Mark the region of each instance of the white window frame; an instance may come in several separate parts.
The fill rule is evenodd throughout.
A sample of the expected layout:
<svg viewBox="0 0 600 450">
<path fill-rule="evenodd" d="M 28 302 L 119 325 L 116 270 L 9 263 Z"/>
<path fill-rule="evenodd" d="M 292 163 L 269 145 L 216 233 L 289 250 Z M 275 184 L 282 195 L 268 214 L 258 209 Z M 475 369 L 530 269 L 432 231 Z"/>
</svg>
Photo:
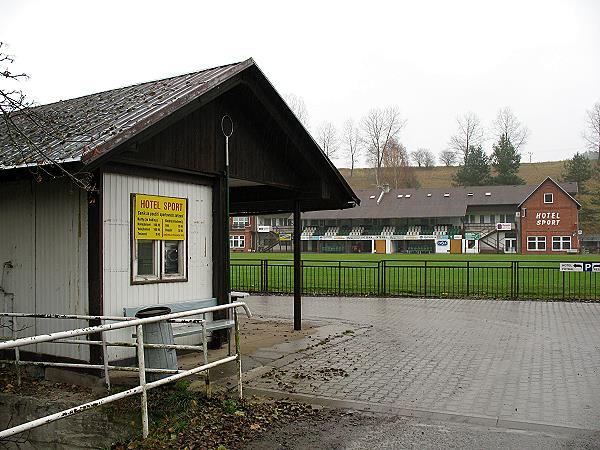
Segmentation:
<svg viewBox="0 0 600 450">
<path fill-rule="evenodd" d="M 553 204 L 553 193 L 544 193 L 544 204 Z M 546 200 L 546 196 L 550 195 L 550 201 L 548 201 Z"/>
<path fill-rule="evenodd" d="M 547 247 L 546 236 L 527 236 L 527 251 L 546 251 Z M 531 243 L 535 244 L 535 248 L 530 248 L 530 243 Z M 544 248 L 540 248 L 540 243 L 543 242 L 544 244 Z"/>
<path fill-rule="evenodd" d="M 515 238 L 504 238 L 504 253 L 516 253 L 517 247 L 517 239 Z M 507 251 L 508 248 L 514 249 L 511 251 Z M 512 244 L 511 246 L 507 245 L 508 243 Z"/>
<path fill-rule="evenodd" d="M 138 240 L 134 239 L 133 242 L 132 274 L 132 282 L 155 282 L 160 281 L 158 262 L 160 261 L 160 252 L 159 254 L 160 245 L 156 244 L 160 241 L 152 240 L 149 241 L 152 243 L 152 254 L 153 258 L 152 263 L 153 269 L 153 273 L 151 274 L 138 275 Z"/>
<path fill-rule="evenodd" d="M 245 235 L 230 235 L 230 249 L 236 249 L 245 248 Z"/>
<path fill-rule="evenodd" d="M 232 227 L 235 229 L 242 229 L 248 227 L 250 224 L 250 218 L 247 216 L 241 216 L 237 217 L 233 217 L 232 222 Z"/>
<path fill-rule="evenodd" d="M 186 239 L 177 241 L 179 246 L 178 250 L 179 264 L 180 271 L 176 274 L 165 274 L 165 240 L 150 240 L 153 245 L 153 275 L 138 275 L 138 240 L 134 238 L 134 226 L 132 218 L 131 227 L 131 284 L 145 284 L 177 281 L 188 282 L 187 247 L 187 225 L 186 228 Z M 132 212 L 135 197 L 132 193 Z"/>
<path fill-rule="evenodd" d="M 186 256 L 186 248 L 185 241 L 164 241 L 157 241 L 160 242 L 161 258 L 161 280 L 176 280 L 185 279 L 186 275 L 186 267 L 185 263 L 187 259 Z M 165 270 L 166 268 L 166 257 L 165 253 L 166 249 L 166 242 L 178 242 L 178 260 L 179 272 L 174 274 L 167 274 Z"/>
<path fill-rule="evenodd" d="M 572 241 L 571 236 L 566 236 L 562 235 L 564 236 L 552 236 L 552 251 L 566 251 L 571 249 L 572 247 Z M 553 248 L 555 243 L 559 243 L 559 248 L 557 249 Z M 568 248 L 564 246 L 567 242 L 568 244 Z"/>
</svg>

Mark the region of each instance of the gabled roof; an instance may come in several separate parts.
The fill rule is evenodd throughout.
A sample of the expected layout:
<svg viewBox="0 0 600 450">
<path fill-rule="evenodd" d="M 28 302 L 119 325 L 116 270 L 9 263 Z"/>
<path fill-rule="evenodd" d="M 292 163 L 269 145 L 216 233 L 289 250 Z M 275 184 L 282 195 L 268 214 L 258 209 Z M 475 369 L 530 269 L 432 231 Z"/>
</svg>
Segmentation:
<svg viewBox="0 0 600 450">
<path fill-rule="evenodd" d="M 308 212 L 302 216 L 306 219 L 363 219 L 449 217 L 464 217 L 469 207 L 504 206 L 515 209 L 527 195 L 528 196 L 536 186 L 528 185 L 495 186 L 476 186 L 437 188 L 410 188 L 392 189 L 378 201 L 381 191 L 377 188 L 355 191 L 361 200 L 360 206 L 352 209 Z M 577 193 L 577 183 L 567 182 L 559 186 L 566 192 Z"/>
<path fill-rule="evenodd" d="M 13 113 L 11 117 L 32 143 L 27 142 L 20 136 L 13 133 L 11 138 L 3 121 L 0 122 L 0 169 L 5 169 L 54 163 L 79 161 L 89 163 L 162 119 L 255 63 L 251 58 L 245 61 L 155 81 L 147 82 L 27 109 Z M 45 157 L 41 156 L 36 146 L 44 152 Z"/>
<path fill-rule="evenodd" d="M 549 176 L 538 185 L 520 202 L 518 206 L 520 208 L 545 182 L 549 181 L 558 187 L 562 191 L 563 191 L 565 195 L 578 205 L 578 208 L 581 208 L 581 204 L 560 184 L 550 177 Z"/>
<path fill-rule="evenodd" d="M 153 132 L 166 122 L 167 116 L 171 119 L 181 116 L 224 93 L 233 86 L 254 83 L 281 114 L 279 123 L 286 132 L 294 133 L 298 154 L 294 157 L 308 159 L 320 177 L 328 182 L 327 193 L 333 190 L 337 193 L 334 200 L 329 202 L 329 206 L 351 207 L 360 201 L 348 184 L 310 134 L 303 126 L 254 61 L 250 58 L 242 62 L 226 65 L 156 81 L 147 82 L 14 112 L 10 117 L 23 133 L 20 135 L 0 121 L 0 170 L 63 163 L 72 163 L 88 165 L 94 162 L 99 165 L 108 160 L 111 152 Z M 304 208 L 316 207 L 316 204 L 310 204 Z"/>
</svg>

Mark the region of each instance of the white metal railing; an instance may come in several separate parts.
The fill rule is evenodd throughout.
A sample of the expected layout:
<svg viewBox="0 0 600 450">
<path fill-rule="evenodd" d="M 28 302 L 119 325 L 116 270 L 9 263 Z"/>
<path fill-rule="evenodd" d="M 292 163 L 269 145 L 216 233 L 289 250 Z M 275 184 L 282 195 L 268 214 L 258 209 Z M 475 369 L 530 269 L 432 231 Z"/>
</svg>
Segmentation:
<svg viewBox="0 0 600 450">
<path fill-rule="evenodd" d="M 237 381 L 238 397 L 242 398 L 242 381 L 239 325 L 237 307 L 243 308 L 248 318 L 252 314 L 245 302 L 233 302 L 227 304 L 139 319 L 134 317 L 15 313 L 0 313 L 0 317 L 10 317 L 13 339 L 0 343 L 0 350 L 15 350 L 15 362 L 19 386 L 21 382 L 20 365 L 37 365 L 84 369 L 103 369 L 109 391 L 110 387 L 109 371 L 135 371 L 139 373 L 139 386 L 114 394 L 7 429 L 0 432 L 0 440 L 78 413 L 94 407 L 110 403 L 132 395 L 141 394 L 141 409 L 143 438 L 149 436 L 147 390 L 190 376 L 200 372 L 206 372 L 205 376 L 207 395 L 210 395 L 210 386 L 209 369 L 236 360 L 237 368 Z M 103 364 L 86 364 L 54 362 L 24 361 L 20 359 L 19 347 L 47 342 L 52 343 L 102 346 L 103 354 Z M 223 310 L 230 310 L 234 318 L 235 353 L 209 363 L 208 359 L 206 319 L 186 319 L 184 318 Z M 201 324 L 202 346 L 171 344 L 154 344 L 144 343 L 143 325 L 163 321 Z M 144 357 L 144 348 L 160 348 L 203 351 L 205 364 L 186 370 L 146 368 Z M 30 337 L 16 338 L 18 318 L 80 319 L 114 323 L 109 323 Z M 137 348 L 137 367 L 115 366 L 109 364 L 107 349 L 112 346 Z M 111 342 L 106 340 L 105 333 L 123 328 L 135 327 L 136 342 Z M 168 374 L 165 378 L 146 383 L 146 372 Z M 102 340 L 72 339 L 80 336 L 86 336 L 99 333 Z"/>
</svg>

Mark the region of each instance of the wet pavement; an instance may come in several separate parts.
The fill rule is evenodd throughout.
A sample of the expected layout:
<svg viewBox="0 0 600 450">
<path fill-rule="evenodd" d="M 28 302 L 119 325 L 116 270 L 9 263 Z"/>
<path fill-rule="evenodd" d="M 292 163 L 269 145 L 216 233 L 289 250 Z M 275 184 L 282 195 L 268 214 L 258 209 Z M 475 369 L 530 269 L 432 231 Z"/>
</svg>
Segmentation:
<svg viewBox="0 0 600 450">
<path fill-rule="evenodd" d="M 246 386 L 257 392 L 269 392 L 359 409 L 446 420 L 465 421 L 482 425 L 529 430 L 600 430 L 600 304 L 583 303 L 527 302 L 433 299 L 318 298 L 306 297 L 303 301 L 303 316 L 306 321 L 335 327 L 337 333 L 317 340 L 304 337 L 305 350 L 274 357 L 266 366 L 249 371 Z M 290 319 L 293 309 L 290 297 L 249 297 L 247 301 L 256 317 L 266 319 Z"/>
</svg>

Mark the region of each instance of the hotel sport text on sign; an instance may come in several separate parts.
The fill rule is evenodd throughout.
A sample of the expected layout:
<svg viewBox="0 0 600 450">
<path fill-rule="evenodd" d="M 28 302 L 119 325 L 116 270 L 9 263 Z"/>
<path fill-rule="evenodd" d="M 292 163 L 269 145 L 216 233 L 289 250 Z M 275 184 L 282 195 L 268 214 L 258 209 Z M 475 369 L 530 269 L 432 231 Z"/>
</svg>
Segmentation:
<svg viewBox="0 0 600 450">
<path fill-rule="evenodd" d="M 134 194 L 134 238 L 140 240 L 185 240 L 186 233 L 187 211 L 187 199 L 170 197 L 139 194 Z"/>
</svg>

